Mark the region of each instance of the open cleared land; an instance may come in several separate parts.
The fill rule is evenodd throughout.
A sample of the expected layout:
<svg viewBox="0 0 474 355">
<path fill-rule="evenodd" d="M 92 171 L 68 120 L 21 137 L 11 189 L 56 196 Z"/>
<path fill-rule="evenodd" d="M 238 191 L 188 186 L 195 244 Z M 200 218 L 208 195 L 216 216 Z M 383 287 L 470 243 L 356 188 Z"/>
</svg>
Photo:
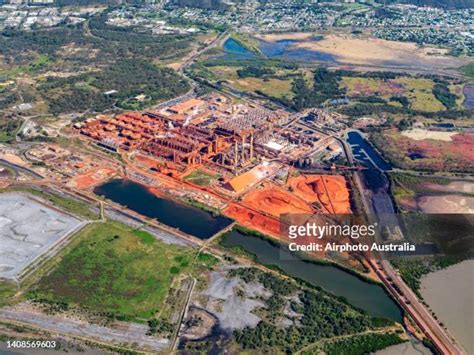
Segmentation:
<svg viewBox="0 0 474 355">
<path fill-rule="evenodd" d="M 325 35 L 322 39 L 314 40 L 313 34 L 301 34 L 296 38 L 291 34 L 273 35 L 261 36 L 266 40 L 271 41 L 287 39 L 296 39 L 295 47 L 317 51 L 335 56 L 338 62 L 350 64 L 367 65 L 374 65 L 398 67 L 415 67 L 434 68 L 438 69 L 461 66 L 466 63 L 466 60 L 452 57 L 448 57 L 444 55 L 446 51 L 432 48 L 419 48 L 415 43 L 411 43 L 390 41 L 374 38 L 359 38 L 348 35 Z"/>
<path fill-rule="evenodd" d="M 278 97 L 278 98 L 285 97 L 290 98 L 294 95 L 291 91 L 291 81 L 271 78 L 272 79 L 246 78 L 247 79 L 230 80 L 228 82 L 240 90 L 245 91 L 261 92 L 269 96 Z"/>
<path fill-rule="evenodd" d="M 344 177 L 335 175 L 302 175 L 288 179 L 287 189 L 268 183 L 264 184 L 261 188 L 250 192 L 244 196 L 240 205 L 231 204 L 224 210 L 224 214 L 245 226 L 277 237 L 280 233 L 280 216 L 287 213 L 298 214 L 309 214 L 313 213 L 330 214 L 347 214 L 351 212 L 349 191 Z"/>
<path fill-rule="evenodd" d="M 407 105 L 410 109 L 418 111 L 431 112 L 441 111 L 446 109 L 444 105 L 437 99 L 433 93 L 433 89 L 435 84 L 433 80 L 428 78 L 424 78 L 403 76 L 391 79 L 352 76 L 350 77 L 343 76 L 341 80 L 341 87 L 345 89 L 349 97 L 358 97 L 377 96 L 387 101 L 390 105 L 402 107 L 401 102 L 394 99 L 404 97 L 407 99 Z M 462 98 L 462 89 L 461 93 L 455 92 Z M 460 102 L 458 107 L 462 107 Z"/>
<path fill-rule="evenodd" d="M 448 142 L 452 141 L 452 136 L 456 135 L 456 132 L 434 131 L 425 130 L 423 129 L 416 128 L 401 132 L 402 135 L 416 141 L 428 139 L 435 140 L 444 141 Z"/>
<path fill-rule="evenodd" d="M 151 318 L 159 311 L 175 277 L 188 268 L 191 253 L 190 249 L 180 248 L 157 241 L 147 233 L 134 230 L 118 223 L 109 222 L 105 223 L 89 225 L 76 236 L 81 242 L 64 256 L 55 270 L 40 280 L 31 293 L 31 297 L 76 305 L 103 314 L 115 314 L 131 318 Z"/>
<path fill-rule="evenodd" d="M 202 186 L 208 186 L 215 177 L 215 176 L 208 173 L 202 170 L 196 170 L 191 173 L 185 176 L 184 180 L 197 185 Z"/>
<path fill-rule="evenodd" d="M 249 209 L 240 205 L 232 203 L 223 211 L 225 215 L 229 217 L 234 219 L 242 225 L 259 231 L 263 233 L 272 235 L 277 237 L 280 233 L 280 224 L 278 220 L 274 218 L 269 217 L 263 214 Z"/>
<path fill-rule="evenodd" d="M 288 182 L 291 190 L 298 196 L 315 207 L 319 207 L 323 213 L 343 214 L 350 213 L 350 200 L 349 191 L 346 185 L 346 181 L 343 176 L 323 175 L 299 175 L 301 176 L 291 178 Z"/>
<path fill-rule="evenodd" d="M 0 253 L 0 277 L 12 279 L 18 276 L 29 264 L 52 248 L 56 244 L 75 231 L 84 224 L 78 219 L 52 208 L 48 207 L 26 195 L 18 193 L 2 193 L 0 196 L 0 243 L 2 246 Z"/>
<path fill-rule="evenodd" d="M 459 133 L 452 136 L 450 142 L 431 139 L 415 140 L 405 136 L 399 131 L 395 129 L 391 129 L 378 134 L 374 134 L 372 140 L 385 157 L 389 159 L 395 166 L 407 169 L 437 171 L 449 171 L 472 172 L 474 169 L 474 135 L 466 133 Z"/>
<path fill-rule="evenodd" d="M 474 183 L 467 181 L 451 181 L 446 179 L 430 177 L 421 177 L 398 173 L 391 174 L 392 186 L 392 191 L 398 206 L 405 210 L 412 211 L 420 211 L 426 213 L 472 213 L 474 206 Z"/>
<path fill-rule="evenodd" d="M 253 208 L 270 214 L 276 217 L 280 217 L 281 214 L 290 213 L 312 213 L 312 208 L 302 200 L 297 197 L 274 186 L 269 186 L 265 188 L 251 192 L 245 196 L 243 202 L 247 205 Z"/>
<path fill-rule="evenodd" d="M 423 196 L 418 199 L 418 206 L 422 212 L 431 214 L 436 213 L 449 213 L 470 214 L 474 213 L 474 197 L 467 197 L 456 195 L 445 195 L 443 196 Z"/>
<path fill-rule="evenodd" d="M 271 75 L 266 75 L 262 77 L 255 77 L 251 76 L 243 77 L 239 77 L 238 71 L 243 69 L 243 67 L 235 66 L 214 66 L 211 68 L 205 70 L 202 66 L 194 71 L 200 76 L 219 81 L 224 81 L 232 87 L 244 92 L 251 93 L 262 93 L 269 96 L 277 98 L 285 98 L 292 99 L 294 95 L 292 88 L 293 78 L 284 76 L 289 72 L 280 69 Z"/>
<path fill-rule="evenodd" d="M 102 326 L 95 324 L 86 323 L 78 319 L 66 318 L 60 315 L 45 314 L 34 307 L 27 303 L 22 303 L 12 307 L 6 307 L 0 310 L 0 316 L 8 320 L 19 321 L 30 326 L 36 327 L 54 334 L 58 332 L 58 325 L 60 325 L 60 330 L 61 334 L 66 334 L 81 338 L 85 337 L 91 339 L 106 343 L 125 344 L 133 344 L 154 352 L 164 351 L 170 343 L 167 339 L 160 338 L 147 334 L 148 328 L 146 324 L 130 323 L 121 323 L 115 328 Z M 83 351 L 73 351 L 70 353 L 80 353 L 94 355 L 99 355 L 109 353 L 94 349 L 93 351 L 84 353 Z M 45 355 L 52 352 L 45 350 L 45 352 L 35 350 L 34 354 Z M 50 335 L 46 339 L 51 339 Z M 70 351 L 63 350 L 65 353 Z"/>
</svg>

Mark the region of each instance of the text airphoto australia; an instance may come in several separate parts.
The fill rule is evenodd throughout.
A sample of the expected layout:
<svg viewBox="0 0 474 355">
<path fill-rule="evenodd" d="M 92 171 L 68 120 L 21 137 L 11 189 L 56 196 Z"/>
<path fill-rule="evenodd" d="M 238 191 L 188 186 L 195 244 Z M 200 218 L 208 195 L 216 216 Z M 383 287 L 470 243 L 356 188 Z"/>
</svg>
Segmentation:
<svg viewBox="0 0 474 355">
<path fill-rule="evenodd" d="M 333 224 L 326 223 L 322 225 L 314 222 L 301 225 L 290 225 L 288 228 L 288 237 L 291 241 L 288 246 L 290 251 L 317 252 L 369 252 L 415 252 L 415 245 L 406 242 L 399 244 L 389 243 L 385 244 L 374 242 L 377 231 L 378 223 L 368 224 L 355 224 L 351 225 Z"/>
</svg>

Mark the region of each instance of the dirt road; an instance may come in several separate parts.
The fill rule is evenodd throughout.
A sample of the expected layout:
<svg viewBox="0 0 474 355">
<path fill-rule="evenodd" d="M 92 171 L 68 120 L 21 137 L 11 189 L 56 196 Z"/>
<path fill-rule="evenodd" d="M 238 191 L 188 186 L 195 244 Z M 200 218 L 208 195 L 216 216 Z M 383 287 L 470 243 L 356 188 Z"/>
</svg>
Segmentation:
<svg viewBox="0 0 474 355">
<path fill-rule="evenodd" d="M 55 333 L 66 334 L 73 337 L 84 338 L 112 344 L 129 344 L 136 343 L 140 347 L 156 352 L 165 350 L 169 345 L 169 340 L 165 339 L 161 339 L 146 335 L 148 327 L 145 325 L 134 323 L 120 323 L 120 325 L 114 328 L 110 328 L 52 315 L 46 315 L 23 306 L 21 304 L 14 307 L 7 307 L 0 310 L 0 319 L 28 325 Z"/>
</svg>

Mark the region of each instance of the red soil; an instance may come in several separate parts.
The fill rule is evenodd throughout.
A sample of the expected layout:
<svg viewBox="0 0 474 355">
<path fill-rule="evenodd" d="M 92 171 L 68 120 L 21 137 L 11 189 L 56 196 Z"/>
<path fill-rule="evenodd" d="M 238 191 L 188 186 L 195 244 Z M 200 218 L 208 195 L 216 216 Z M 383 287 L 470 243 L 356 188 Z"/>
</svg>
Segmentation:
<svg viewBox="0 0 474 355">
<path fill-rule="evenodd" d="M 160 163 L 156 160 L 152 158 L 142 155 L 136 155 L 135 159 L 139 162 L 146 166 L 150 168 L 157 168 L 157 167 L 159 164 Z"/>
<path fill-rule="evenodd" d="M 225 215 L 236 220 L 240 224 L 247 227 L 257 230 L 265 234 L 268 234 L 279 237 L 280 233 L 280 224 L 278 220 L 268 217 L 236 204 L 231 204 L 223 211 Z"/>
<path fill-rule="evenodd" d="M 400 160 L 399 155 L 405 157 L 413 153 L 420 154 L 423 158 L 412 160 L 405 158 L 400 163 L 406 168 L 413 168 L 422 170 L 447 171 L 474 171 L 474 134 L 464 133 L 452 136 L 452 141 L 443 141 L 428 139 L 418 141 L 402 136 L 397 131 L 388 131 L 384 136 L 387 147 L 390 155 L 397 155 L 396 160 Z"/>
<path fill-rule="evenodd" d="M 70 183 L 73 186 L 79 189 L 87 189 L 92 187 L 108 179 L 115 173 L 115 169 L 105 168 L 99 168 L 99 169 L 85 173 L 86 174 L 79 175 L 73 178 Z"/>
<path fill-rule="evenodd" d="M 280 189 L 275 186 L 270 185 L 269 187 L 265 187 L 264 189 L 251 192 L 245 196 L 243 203 L 250 207 L 267 213 L 273 216 L 278 217 L 283 214 L 288 213 L 313 213 L 313 209 L 303 200 L 290 193 Z"/>
<path fill-rule="evenodd" d="M 321 205 L 323 213 L 339 214 L 347 214 L 351 213 L 350 204 L 350 198 L 349 191 L 347 188 L 345 178 L 342 176 L 330 175 L 301 175 L 289 179 L 288 184 L 294 194 L 310 204 L 318 203 Z"/>
</svg>

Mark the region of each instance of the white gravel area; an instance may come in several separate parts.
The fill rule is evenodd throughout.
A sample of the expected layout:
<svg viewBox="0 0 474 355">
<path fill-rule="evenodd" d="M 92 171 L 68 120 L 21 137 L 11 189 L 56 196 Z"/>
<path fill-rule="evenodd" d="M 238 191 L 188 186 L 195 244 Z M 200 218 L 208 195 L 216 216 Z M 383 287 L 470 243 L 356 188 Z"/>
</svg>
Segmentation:
<svg viewBox="0 0 474 355">
<path fill-rule="evenodd" d="M 214 314 L 219 320 L 221 328 L 227 331 L 232 331 L 236 329 L 242 329 L 248 326 L 255 327 L 261 319 L 252 312 L 257 308 L 266 306 L 261 301 L 249 298 L 261 295 L 265 297 L 269 295 L 262 285 L 255 283 L 243 284 L 239 277 L 229 278 L 226 271 L 216 271 L 211 273 L 209 287 L 204 294 L 219 302 L 210 302 L 207 309 Z M 244 297 L 239 296 L 237 292 L 239 288 L 245 293 Z"/>
<path fill-rule="evenodd" d="M 80 228 L 85 223 L 79 219 L 55 209 L 48 207 L 24 194 L 15 192 L 0 193 L 0 278 L 14 279 L 31 263 L 50 249 L 59 242 Z"/>
</svg>

